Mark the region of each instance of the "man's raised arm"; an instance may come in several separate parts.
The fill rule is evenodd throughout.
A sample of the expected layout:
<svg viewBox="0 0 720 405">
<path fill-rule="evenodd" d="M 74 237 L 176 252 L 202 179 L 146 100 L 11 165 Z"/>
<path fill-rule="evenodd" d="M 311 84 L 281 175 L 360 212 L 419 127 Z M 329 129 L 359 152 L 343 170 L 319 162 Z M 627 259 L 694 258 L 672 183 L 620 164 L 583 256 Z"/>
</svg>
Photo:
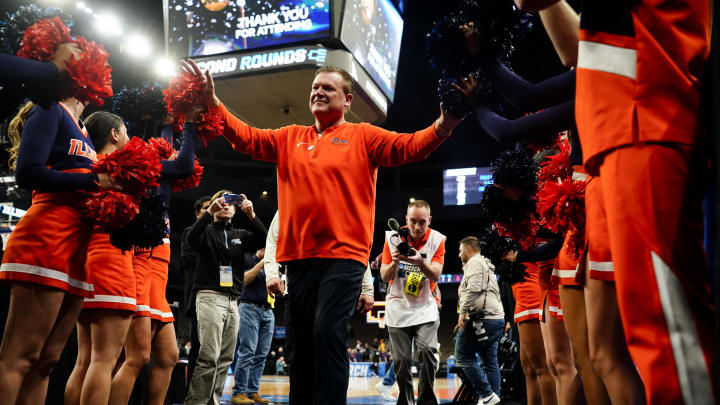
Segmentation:
<svg viewBox="0 0 720 405">
<path fill-rule="evenodd" d="M 415 162 L 425 158 L 443 142 L 448 138 L 452 131 L 461 121 L 442 112 L 440 117 L 430 126 L 417 132 L 401 134 L 367 124 L 365 128 L 364 138 L 367 150 L 374 164 L 378 166 L 395 166 Z"/>
<path fill-rule="evenodd" d="M 204 86 L 199 94 L 202 104 L 209 109 L 219 108 L 224 126 L 223 136 L 228 139 L 236 151 L 251 155 L 254 159 L 277 162 L 277 141 L 281 136 L 284 129 L 273 130 L 253 128 L 232 114 L 223 104 L 215 94 L 213 78 L 209 71 L 202 72 L 193 60 L 181 61 L 182 69 L 202 79 Z"/>
</svg>

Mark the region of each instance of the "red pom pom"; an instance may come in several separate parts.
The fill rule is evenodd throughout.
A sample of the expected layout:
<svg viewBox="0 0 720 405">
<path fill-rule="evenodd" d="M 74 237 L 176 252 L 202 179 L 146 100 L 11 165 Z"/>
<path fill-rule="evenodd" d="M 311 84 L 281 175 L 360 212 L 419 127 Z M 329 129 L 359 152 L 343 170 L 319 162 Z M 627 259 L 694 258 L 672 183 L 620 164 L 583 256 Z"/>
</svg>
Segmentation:
<svg viewBox="0 0 720 405">
<path fill-rule="evenodd" d="M 168 88 L 163 90 L 164 98 L 168 113 L 172 115 L 175 120 L 175 128 L 176 132 L 181 132 L 185 119 L 185 115 L 180 111 L 185 111 L 191 106 L 201 104 L 201 99 L 200 92 L 204 89 L 203 79 L 193 74 L 183 71 L 171 79 Z M 222 115 L 218 107 L 207 111 L 201 114 L 198 124 L 198 137 L 203 140 L 204 144 L 218 137 L 224 130 L 224 125 Z"/>
<path fill-rule="evenodd" d="M 585 223 L 584 222 L 577 224 L 572 224 L 569 230 L 570 236 L 568 240 L 568 246 L 569 252 L 574 259 L 579 259 L 581 256 L 585 248 Z"/>
<path fill-rule="evenodd" d="M 534 217 L 534 215 L 530 215 L 526 219 L 510 224 L 504 224 L 496 222 L 494 224 L 499 235 L 510 238 L 518 242 L 522 249 L 529 249 L 534 244 L 534 237 L 539 229 L 539 225 L 537 221 Z"/>
<path fill-rule="evenodd" d="M 112 85 L 111 68 L 108 62 L 109 55 L 105 50 L 101 44 L 98 44 L 93 41 L 87 41 L 84 37 L 78 36 L 74 41 L 82 51 L 79 59 L 71 58 L 67 65 L 66 69 L 70 80 L 67 80 L 61 91 L 61 98 L 68 97 L 74 97 L 83 102 L 91 102 L 99 106 L 105 104 L 103 99 L 113 96 Z"/>
<path fill-rule="evenodd" d="M 546 182 L 537 195 L 538 199 L 537 211 L 541 218 L 542 225 L 547 227 L 550 231 L 558 233 L 564 233 L 570 228 L 571 224 L 579 224 L 584 223 L 585 219 L 584 201 L 585 187 L 585 182 L 574 181 L 570 178 L 559 183 L 550 181 Z"/>
<path fill-rule="evenodd" d="M 570 146 L 567 140 L 561 140 L 556 146 L 560 153 L 547 157 L 548 160 L 541 163 L 541 169 L 538 176 L 540 182 L 551 182 L 555 183 L 559 180 L 564 180 L 569 178 L 572 176 L 573 170 L 570 160 Z"/>
<path fill-rule="evenodd" d="M 166 139 L 162 138 L 154 138 L 149 138 L 148 142 L 157 152 L 160 160 L 167 160 L 174 159 L 176 152 L 173 147 Z"/>
<path fill-rule="evenodd" d="M 203 142 L 206 147 L 208 142 L 216 138 L 222 134 L 224 130 L 224 121 L 219 108 L 213 108 L 201 114 L 201 118 L 198 124 L 198 136 Z"/>
<path fill-rule="evenodd" d="M 204 169 L 196 158 L 194 162 L 193 174 L 186 178 L 177 180 L 173 183 L 172 187 L 172 191 L 178 192 L 181 191 L 194 188 L 198 186 L 202 177 Z"/>
<path fill-rule="evenodd" d="M 106 232 L 124 227 L 139 213 L 139 199 L 130 195 L 120 192 L 112 190 L 103 190 L 89 193 L 88 197 L 84 204 L 83 210 L 83 214 L 94 223 L 101 227 Z"/>
<path fill-rule="evenodd" d="M 157 151 L 151 145 L 134 136 L 125 146 L 125 147 L 110 154 L 100 156 L 97 162 L 93 165 L 92 170 L 95 173 L 107 173 L 122 185 L 123 191 L 134 196 L 145 196 L 147 188 L 159 186 L 157 181 L 160 175 L 161 167 Z"/>
<path fill-rule="evenodd" d="M 20 44 L 20 48 L 17 55 L 21 57 L 43 61 L 51 61 L 57 47 L 63 43 L 72 41 L 69 28 L 64 24 L 58 16 L 52 18 L 39 20 L 25 30 Z"/>
<path fill-rule="evenodd" d="M 164 99 L 168 113 L 174 117 L 176 124 L 176 129 L 182 130 L 182 124 L 184 121 L 184 115 L 179 112 L 184 111 L 192 105 L 200 104 L 200 92 L 203 88 L 203 84 L 202 79 L 186 71 L 182 71 L 174 77 L 170 79 L 169 84 L 167 89 L 163 90 Z"/>
</svg>

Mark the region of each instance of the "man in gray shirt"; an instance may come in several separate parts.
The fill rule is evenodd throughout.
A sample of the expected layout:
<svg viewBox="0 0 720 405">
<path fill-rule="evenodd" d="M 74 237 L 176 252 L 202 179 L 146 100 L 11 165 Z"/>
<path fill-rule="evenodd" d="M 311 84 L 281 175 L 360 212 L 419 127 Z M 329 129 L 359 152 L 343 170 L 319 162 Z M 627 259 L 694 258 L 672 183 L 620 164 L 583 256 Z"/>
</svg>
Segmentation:
<svg viewBox="0 0 720 405">
<path fill-rule="evenodd" d="M 481 255 L 478 238 L 466 237 L 460 243 L 459 257 L 462 261 L 464 274 L 459 289 L 459 312 L 455 353 L 458 366 L 462 368 L 465 374 L 480 397 L 478 404 L 493 405 L 500 402 L 500 375 L 497 357 L 498 344 L 504 328 L 504 313 L 500 297 L 499 287 L 494 272 L 494 267 L 489 260 Z M 476 363 L 476 353 L 480 356 L 481 364 Z"/>
</svg>

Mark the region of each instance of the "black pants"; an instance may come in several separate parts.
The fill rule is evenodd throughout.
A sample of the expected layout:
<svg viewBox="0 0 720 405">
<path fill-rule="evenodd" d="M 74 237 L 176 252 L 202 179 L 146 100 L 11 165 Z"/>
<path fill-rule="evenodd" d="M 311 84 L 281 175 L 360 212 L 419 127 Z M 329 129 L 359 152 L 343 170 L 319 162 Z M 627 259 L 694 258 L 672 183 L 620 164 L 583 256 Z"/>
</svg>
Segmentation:
<svg viewBox="0 0 720 405">
<path fill-rule="evenodd" d="M 197 327 L 197 316 L 195 311 L 193 311 L 188 317 L 189 326 L 190 330 L 191 343 L 191 347 L 190 351 L 188 355 L 188 360 L 187 383 L 186 387 L 189 388 L 189 384 L 193 374 L 199 353 L 200 348 L 200 344 Z"/>
<path fill-rule="evenodd" d="M 293 364 L 290 370 L 290 405 L 346 405 L 349 377 L 349 362 L 347 354 L 347 341 L 350 321 L 361 291 L 361 282 L 366 266 L 356 261 L 339 259 L 306 259 L 288 263 L 287 276 L 291 316 L 290 325 L 294 333 Z"/>
</svg>

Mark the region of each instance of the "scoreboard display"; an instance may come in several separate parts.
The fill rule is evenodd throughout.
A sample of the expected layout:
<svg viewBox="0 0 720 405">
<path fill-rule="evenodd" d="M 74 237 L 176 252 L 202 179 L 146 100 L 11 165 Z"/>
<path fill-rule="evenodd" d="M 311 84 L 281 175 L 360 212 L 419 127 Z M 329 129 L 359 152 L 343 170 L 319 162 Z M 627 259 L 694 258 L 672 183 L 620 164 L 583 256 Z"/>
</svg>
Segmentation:
<svg viewBox="0 0 720 405">
<path fill-rule="evenodd" d="M 403 27 L 403 21 L 400 15 L 390 0 L 345 0 L 340 40 L 350 51 L 361 66 L 366 70 L 390 101 L 392 101 L 394 97 Z"/>
<path fill-rule="evenodd" d="M 214 55 L 228 52 L 248 50 L 314 39 L 327 38 L 330 34 L 330 0 L 167 0 L 168 44 L 171 55 L 194 56 Z"/>
<path fill-rule="evenodd" d="M 489 167 L 473 167 L 469 168 L 450 169 L 444 170 L 443 179 L 443 201 L 445 206 L 476 204 L 481 203 L 482 194 L 485 188 L 492 183 L 492 174 Z"/>
</svg>

